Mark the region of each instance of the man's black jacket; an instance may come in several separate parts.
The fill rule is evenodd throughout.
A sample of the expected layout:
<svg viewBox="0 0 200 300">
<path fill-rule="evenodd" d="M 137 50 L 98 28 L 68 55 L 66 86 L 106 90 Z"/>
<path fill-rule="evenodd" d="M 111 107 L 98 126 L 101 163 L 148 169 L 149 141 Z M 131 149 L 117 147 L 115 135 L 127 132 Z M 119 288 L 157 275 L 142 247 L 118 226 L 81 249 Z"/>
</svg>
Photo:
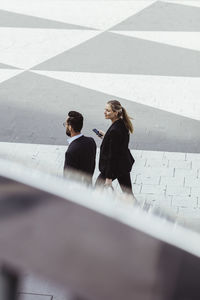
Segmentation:
<svg viewBox="0 0 200 300">
<path fill-rule="evenodd" d="M 96 153 L 96 144 L 93 138 L 89 137 L 82 136 L 71 142 L 65 154 L 65 157 L 64 170 L 69 169 L 80 171 L 92 176 L 94 172 L 95 167 Z"/>
</svg>

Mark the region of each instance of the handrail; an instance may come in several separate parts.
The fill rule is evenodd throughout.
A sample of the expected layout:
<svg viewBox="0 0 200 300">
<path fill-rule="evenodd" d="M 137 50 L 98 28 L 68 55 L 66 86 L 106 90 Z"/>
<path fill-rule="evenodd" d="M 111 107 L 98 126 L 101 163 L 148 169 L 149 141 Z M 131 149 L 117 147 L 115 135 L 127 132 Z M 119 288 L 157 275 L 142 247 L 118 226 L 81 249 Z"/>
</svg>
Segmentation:
<svg viewBox="0 0 200 300">
<path fill-rule="evenodd" d="M 190 300 L 196 299 L 196 294 L 199 290 L 198 280 L 200 272 L 200 238 L 198 234 L 180 227 L 174 231 L 172 222 L 164 222 L 156 216 L 147 214 L 140 209 L 120 202 L 120 208 L 116 203 L 113 195 L 105 192 L 91 189 L 76 182 L 55 177 L 28 169 L 22 166 L 0 160 L 0 262 L 20 271 L 31 270 L 57 282 L 88 299 L 101 300 L 141 299 L 178 300 L 183 293 L 190 294 Z M 187 267 L 187 273 L 181 270 Z M 190 275 L 193 281 L 187 281 Z"/>
</svg>

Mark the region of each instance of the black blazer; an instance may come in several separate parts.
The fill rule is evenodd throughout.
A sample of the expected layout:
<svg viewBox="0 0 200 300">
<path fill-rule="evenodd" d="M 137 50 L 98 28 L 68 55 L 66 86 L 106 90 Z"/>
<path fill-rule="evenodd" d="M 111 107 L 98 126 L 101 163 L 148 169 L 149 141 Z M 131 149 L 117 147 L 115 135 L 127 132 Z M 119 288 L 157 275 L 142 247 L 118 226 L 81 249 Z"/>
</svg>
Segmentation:
<svg viewBox="0 0 200 300">
<path fill-rule="evenodd" d="M 65 154 L 64 172 L 67 169 L 72 169 L 80 171 L 92 176 L 94 172 L 95 167 L 96 153 L 96 144 L 93 138 L 89 137 L 82 136 L 72 141 L 67 150 Z"/>
<path fill-rule="evenodd" d="M 106 178 L 113 179 L 130 172 L 135 159 L 132 156 L 128 147 L 129 141 L 129 132 L 125 125 L 123 120 L 119 119 L 112 124 L 107 131 L 103 139 L 100 149 L 99 170 Z"/>
</svg>

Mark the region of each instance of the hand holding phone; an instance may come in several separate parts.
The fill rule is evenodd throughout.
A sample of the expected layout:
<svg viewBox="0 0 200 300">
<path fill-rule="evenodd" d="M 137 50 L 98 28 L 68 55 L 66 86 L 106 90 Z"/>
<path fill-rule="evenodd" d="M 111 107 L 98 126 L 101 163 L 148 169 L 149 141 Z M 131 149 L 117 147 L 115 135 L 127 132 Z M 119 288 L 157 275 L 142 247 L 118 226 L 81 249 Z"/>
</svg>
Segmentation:
<svg viewBox="0 0 200 300">
<path fill-rule="evenodd" d="M 95 131 L 95 134 L 101 138 L 103 137 L 103 133 L 102 135 L 95 127 L 93 130 L 94 133 Z"/>
</svg>

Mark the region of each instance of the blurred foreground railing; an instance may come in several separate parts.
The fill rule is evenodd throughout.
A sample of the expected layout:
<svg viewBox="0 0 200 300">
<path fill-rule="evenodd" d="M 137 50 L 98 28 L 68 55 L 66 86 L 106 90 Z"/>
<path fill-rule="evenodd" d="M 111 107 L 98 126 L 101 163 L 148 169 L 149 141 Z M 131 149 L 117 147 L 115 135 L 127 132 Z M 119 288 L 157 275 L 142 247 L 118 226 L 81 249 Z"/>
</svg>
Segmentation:
<svg viewBox="0 0 200 300">
<path fill-rule="evenodd" d="M 125 195 L 118 195 L 102 190 L 95 190 L 72 180 L 68 178 L 63 179 L 44 173 L 38 172 L 9 161 L 0 160 L 0 263 L 2 267 L 0 275 L 0 300 L 17 300 L 17 285 L 21 272 L 28 270 L 46 277 L 62 285 L 76 295 L 89 300 L 147 300 L 168 300 L 199 299 L 200 289 L 199 283 L 200 269 L 200 236 L 196 233 L 178 226 L 164 211 L 156 214 L 148 213 L 127 199 Z"/>
</svg>

